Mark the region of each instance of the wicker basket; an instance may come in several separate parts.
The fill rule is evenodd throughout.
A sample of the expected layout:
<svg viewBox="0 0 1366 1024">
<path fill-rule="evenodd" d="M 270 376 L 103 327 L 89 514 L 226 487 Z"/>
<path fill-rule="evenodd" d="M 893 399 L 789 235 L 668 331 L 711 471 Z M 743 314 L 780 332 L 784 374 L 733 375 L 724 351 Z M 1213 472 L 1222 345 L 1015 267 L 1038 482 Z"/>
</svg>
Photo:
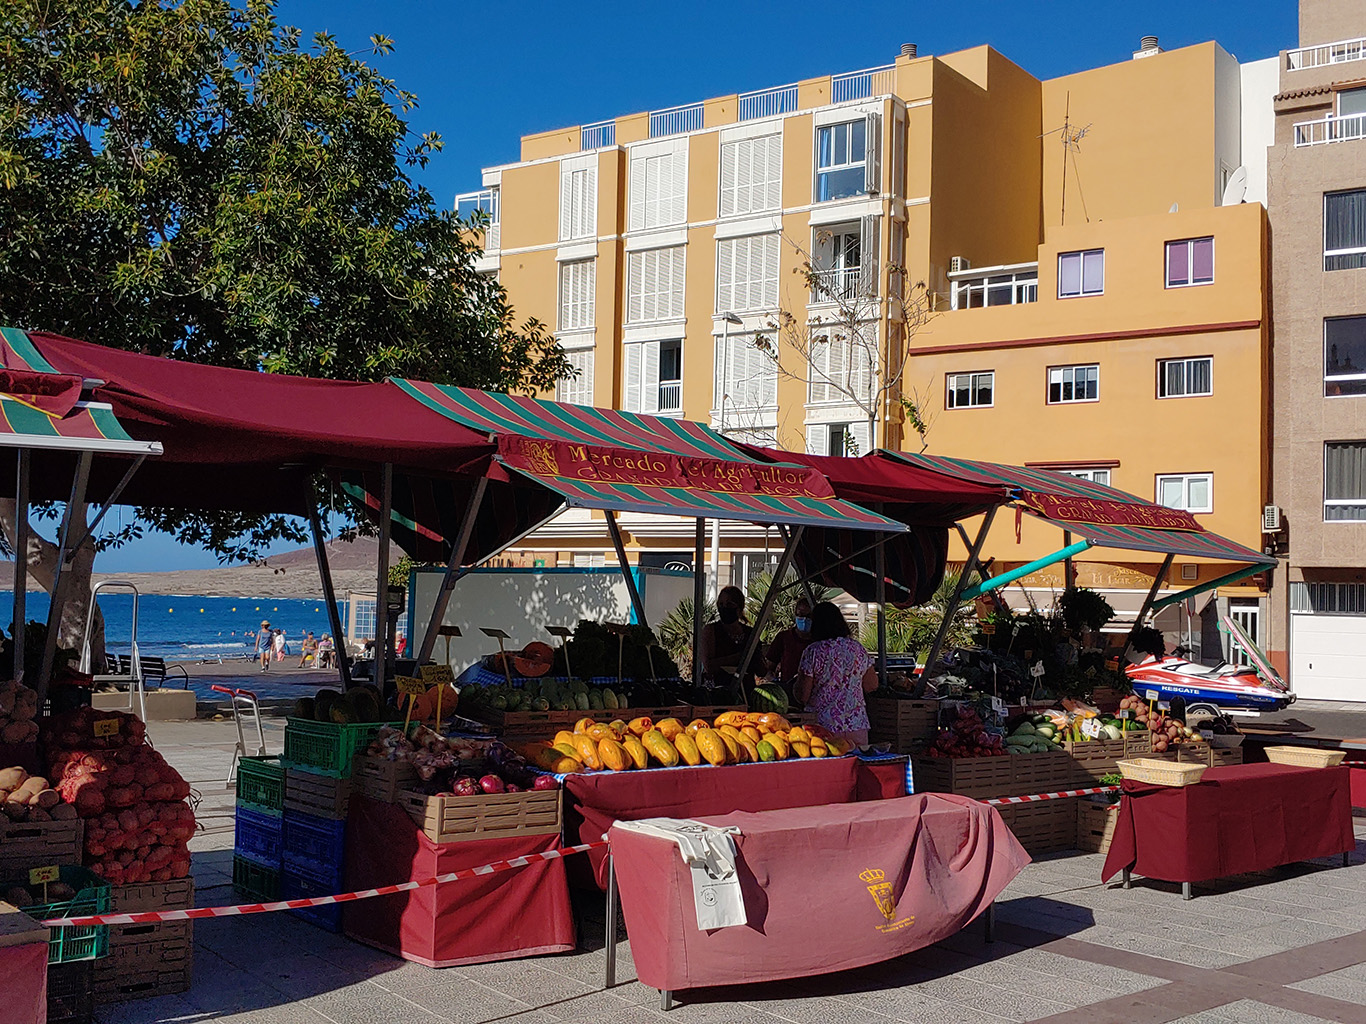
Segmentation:
<svg viewBox="0 0 1366 1024">
<path fill-rule="evenodd" d="M 1157 785 L 1180 787 L 1197 784 L 1209 766 L 1205 764 L 1180 763 L 1144 758 L 1119 761 L 1117 766 L 1122 778 Z"/>
<path fill-rule="evenodd" d="M 1337 766 L 1345 759 L 1345 751 L 1336 751 L 1294 746 L 1267 746 L 1264 751 L 1269 762 L 1295 766 L 1320 768 Z"/>
</svg>

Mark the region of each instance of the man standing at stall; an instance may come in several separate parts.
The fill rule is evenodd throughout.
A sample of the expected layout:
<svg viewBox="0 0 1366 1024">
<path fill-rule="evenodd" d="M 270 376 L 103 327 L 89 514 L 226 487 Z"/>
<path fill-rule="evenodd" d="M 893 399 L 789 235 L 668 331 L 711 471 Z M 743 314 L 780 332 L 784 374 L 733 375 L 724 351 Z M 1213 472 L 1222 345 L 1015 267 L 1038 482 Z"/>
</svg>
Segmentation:
<svg viewBox="0 0 1366 1024">
<path fill-rule="evenodd" d="M 794 625 L 779 632 L 767 648 L 765 658 L 769 673 L 774 676 L 790 698 L 794 696 L 798 678 L 798 668 L 802 654 L 812 641 L 811 620 L 812 606 L 806 596 L 798 599 L 794 607 Z"/>
</svg>

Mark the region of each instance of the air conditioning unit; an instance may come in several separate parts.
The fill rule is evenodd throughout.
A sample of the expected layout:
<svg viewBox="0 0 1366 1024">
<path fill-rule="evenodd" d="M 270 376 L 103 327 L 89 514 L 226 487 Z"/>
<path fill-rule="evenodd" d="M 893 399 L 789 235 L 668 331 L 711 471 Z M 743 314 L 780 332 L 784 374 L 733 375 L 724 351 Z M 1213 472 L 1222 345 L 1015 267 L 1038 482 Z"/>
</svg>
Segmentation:
<svg viewBox="0 0 1366 1024">
<path fill-rule="evenodd" d="M 1262 533 L 1279 533 L 1282 528 L 1282 518 L 1280 506 L 1275 505 L 1265 505 L 1262 514 Z"/>
<path fill-rule="evenodd" d="M 951 256 L 949 263 L 949 273 L 957 273 L 971 269 L 970 261 L 966 257 L 960 256 Z"/>
</svg>

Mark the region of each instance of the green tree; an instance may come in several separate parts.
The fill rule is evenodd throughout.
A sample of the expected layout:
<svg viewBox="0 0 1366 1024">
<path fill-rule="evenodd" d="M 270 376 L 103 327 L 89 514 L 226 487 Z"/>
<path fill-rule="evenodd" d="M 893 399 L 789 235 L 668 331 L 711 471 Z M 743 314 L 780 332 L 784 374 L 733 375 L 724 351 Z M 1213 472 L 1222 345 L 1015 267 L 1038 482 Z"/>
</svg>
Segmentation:
<svg viewBox="0 0 1366 1024">
<path fill-rule="evenodd" d="M 535 319 L 520 323 L 496 279 L 476 272 L 480 225 L 461 222 L 409 176 L 443 147 L 438 134 L 417 134 L 407 122 L 417 98 L 324 33 L 305 43 L 299 31 L 276 22 L 273 0 L 9 0 L 0 7 L 0 324 L 64 333 L 84 340 L 164 356 L 266 371 L 371 380 L 394 374 L 506 391 L 545 389 L 569 371 L 553 336 Z M 287 518 L 193 514 L 146 508 L 123 540 L 150 526 L 212 549 L 225 559 L 252 558 L 275 538 L 303 539 L 300 524 Z M 37 538 L 28 555 L 40 580 L 53 546 Z M 78 558 L 76 576 L 88 577 L 94 550 Z M 372 54 L 389 54 L 392 41 L 375 34 Z M 12 502 L 0 510 L 9 537 L 14 517 Z"/>
</svg>

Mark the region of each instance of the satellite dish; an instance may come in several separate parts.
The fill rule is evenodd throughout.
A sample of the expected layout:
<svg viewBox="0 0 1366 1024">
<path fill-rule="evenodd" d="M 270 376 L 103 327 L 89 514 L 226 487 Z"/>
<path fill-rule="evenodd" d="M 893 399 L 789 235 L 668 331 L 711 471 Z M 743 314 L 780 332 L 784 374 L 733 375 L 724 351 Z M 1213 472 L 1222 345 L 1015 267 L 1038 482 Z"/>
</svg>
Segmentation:
<svg viewBox="0 0 1366 1024">
<path fill-rule="evenodd" d="M 1221 201 L 1221 206 L 1229 206 L 1241 204 L 1244 200 L 1247 188 L 1247 171 L 1245 166 L 1239 166 L 1231 175 L 1224 189 Z"/>
<path fill-rule="evenodd" d="M 1169 213 L 1175 213 L 1179 212 L 1179 203 L 1174 202 L 1169 209 Z"/>
</svg>

